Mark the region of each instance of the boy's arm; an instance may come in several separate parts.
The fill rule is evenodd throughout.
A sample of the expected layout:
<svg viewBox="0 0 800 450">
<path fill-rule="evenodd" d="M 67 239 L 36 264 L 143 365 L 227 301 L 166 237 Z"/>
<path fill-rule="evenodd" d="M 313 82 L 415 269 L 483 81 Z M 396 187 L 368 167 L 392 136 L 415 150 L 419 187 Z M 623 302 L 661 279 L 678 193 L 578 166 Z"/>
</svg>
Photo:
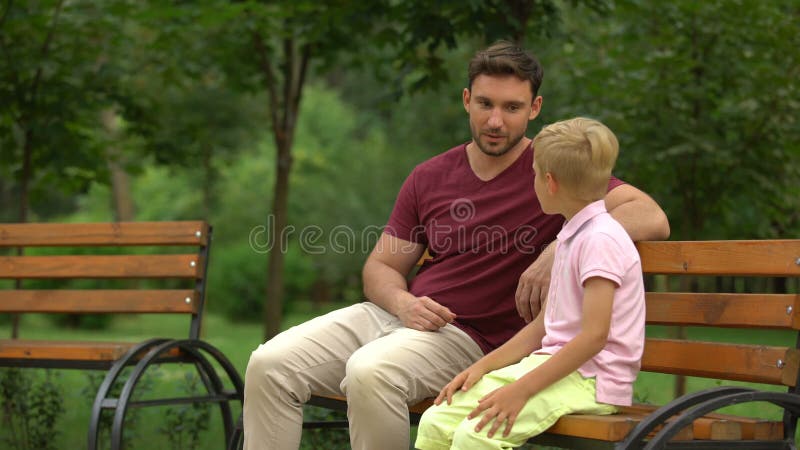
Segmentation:
<svg viewBox="0 0 800 450">
<path fill-rule="evenodd" d="M 517 381 L 496 390 L 481 399 L 478 406 L 467 417 L 471 419 L 486 411 L 476 428 L 477 432 L 491 421 L 496 419 L 488 433 L 490 438 L 503 422 L 507 422 L 505 430 L 503 434 L 507 436 L 513 425 L 517 415 L 530 397 L 573 372 L 602 350 L 606 344 L 610 327 L 613 299 L 617 285 L 608 279 L 597 277 L 591 277 L 584 282 L 584 289 L 581 330 L 570 342 L 540 366 L 523 376 Z"/>
<path fill-rule="evenodd" d="M 545 334 L 543 317 L 544 313 L 540 313 L 534 321 L 529 323 L 502 345 L 488 354 L 460 373 L 442 389 L 434 402 L 436 406 L 446 399 L 448 404 L 451 404 L 453 394 L 458 390 L 467 391 L 485 374 L 493 370 L 508 366 L 517 362 L 537 349 L 541 348 L 541 342 Z"/>
<path fill-rule="evenodd" d="M 541 347 L 542 340 L 545 334 L 544 319 L 544 310 L 535 319 L 524 327 L 505 343 L 482 358 L 485 362 L 485 366 L 492 370 L 498 369 L 518 362 L 522 359 Z"/>
</svg>

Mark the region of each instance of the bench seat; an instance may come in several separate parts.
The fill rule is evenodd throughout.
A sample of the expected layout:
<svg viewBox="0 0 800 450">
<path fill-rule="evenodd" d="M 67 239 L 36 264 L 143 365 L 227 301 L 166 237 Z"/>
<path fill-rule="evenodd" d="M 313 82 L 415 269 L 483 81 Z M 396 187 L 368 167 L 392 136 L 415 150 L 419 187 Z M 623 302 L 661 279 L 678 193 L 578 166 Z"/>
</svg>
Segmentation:
<svg viewBox="0 0 800 450">
<path fill-rule="evenodd" d="M 800 238 L 782 240 L 637 242 L 647 286 L 646 298 L 647 324 L 656 328 L 668 327 L 677 333 L 668 339 L 648 326 L 641 371 L 679 376 L 691 376 L 715 380 L 719 387 L 687 393 L 663 406 L 639 404 L 621 408 L 618 414 L 606 416 L 572 414 L 565 416 L 544 433 L 530 439 L 535 444 L 574 449 L 702 448 L 707 449 L 795 449 L 795 434 L 800 408 L 800 353 L 798 335 L 800 326 Z M 785 412 L 783 420 L 745 417 L 715 412 L 722 407 L 753 402 L 771 403 Z M 687 327 L 752 330 L 746 334 L 716 333 L 715 343 L 688 336 Z M 313 396 L 308 404 L 339 410 L 346 410 L 345 398 Z M 783 387 L 783 392 L 766 389 L 731 386 L 725 381 L 739 381 Z M 408 407 L 413 424 L 431 404 L 430 400 Z M 768 336 L 772 330 L 789 330 L 778 344 Z M 324 422 L 307 422 L 305 428 L 327 427 Z M 708 280 L 708 276 L 725 277 Z"/>
</svg>

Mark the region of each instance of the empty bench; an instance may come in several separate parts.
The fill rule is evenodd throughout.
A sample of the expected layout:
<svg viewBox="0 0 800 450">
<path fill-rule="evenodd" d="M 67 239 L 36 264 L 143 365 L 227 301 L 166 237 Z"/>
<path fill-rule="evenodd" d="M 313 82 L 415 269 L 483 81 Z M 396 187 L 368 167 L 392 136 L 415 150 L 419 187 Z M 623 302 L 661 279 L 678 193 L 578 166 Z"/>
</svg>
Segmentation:
<svg viewBox="0 0 800 450">
<path fill-rule="evenodd" d="M 58 340 L 0 339 L 0 366 L 20 367 L 92 369 L 106 370 L 106 375 L 95 396 L 88 428 L 88 448 L 97 449 L 102 411 L 112 411 L 111 447 L 115 449 L 122 448 L 123 426 L 129 408 L 194 403 L 218 404 L 228 442 L 234 429 L 230 403 L 243 401 L 243 382 L 230 361 L 217 349 L 200 338 L 212 228 L 203 221 L 71 224 L 0 224 L 0 279 L 17 280 L 14 285 L 0 291 L 0 313 L 119 314 L 181 314 L 187 317 L 187 333 L 180 338 L 155 336 L 143 342 L 94 342 Z M 205 390 L 204 394 L 133 400 L 133 393 L 149 367 L 166 363 L 180 363 L 196 368 Z M 87 288 L 86 280 L 122 280 L 113 289 Z M 39 289 L 26 288 L 27 280 L 56 280 L 57 288 Z M 19 255 L 15 248 L 34 249 L 37 255 Z"/>
<path fill-rule="evenodd" d="M 563 417 L 545 433 L 531 439 L 531 443 L 573 449 L 735 449 L 793 449 L 797 420 L 800 415 L 800 396 L 798 391 L 800 320 L 800 297 L 797 292 L 800 275 L 800 240 L 755 240 L 751 241 L 670 241 L 637 243 L 648 285 L 646 296 L 648 329 L 641 371 L 716 379 L 720 386 L 688 393 L 662 406 L 636 404 L 610 416 L 570 415 Z M 782 421 L 715 413 L 719 408 L 752 402 L 772 403 L 783 411 Z M 751 330 L 736 337 L 734 342 L 709 341 L 691 337 L 701 328 L 726 328 Z M 344 398 L 313 396 L 309 404 L 332 409 L 346 410 Z M 719 289 L 707 276 L 735 277 L 736 289 Z M 663 327 L 686 327 L 688 337 L 665 339 Z M 430 404 L 430 400 L 408 407 L 413 424 Z M 304 428 L 346 426 L 346 421 L 305 423 Z M 767 284 L 790 285 L 791 293 L 768 293 Z M 782 341 L 777 346 L 766 330 L 783 330 Z M 758 383 L 752 387 L 728 381 Z M 777 386 L 778 391 L 766 389 L 765 385 Z M 672 383 L 664 386 L 665 391 L 673 390 Z M 654 283 L 655 275 L 659 276 L 659 283 Z"/>
</svg>

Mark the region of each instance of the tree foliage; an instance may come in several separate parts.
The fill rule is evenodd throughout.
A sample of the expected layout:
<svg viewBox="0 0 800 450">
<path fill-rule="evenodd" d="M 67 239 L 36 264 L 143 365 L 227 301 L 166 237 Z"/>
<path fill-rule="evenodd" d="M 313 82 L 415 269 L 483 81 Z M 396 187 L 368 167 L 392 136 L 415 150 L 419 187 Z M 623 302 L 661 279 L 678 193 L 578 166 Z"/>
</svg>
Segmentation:
<svg viewBox="0 0 800 450">
<path fill-rule="evenodd" d="M 651 194 L 668 210 L 675 238 L 738 238 L 791 236 L 800 231 L 800 132 L 798 128 L 798 7 L 795 1 L 591 1 L 457 0 L 423 1 L 202 0 L 195 2 L 44 0 L 26 2 L 5 0 L 0 9 L 0 218 L 16 222 L 29 184 L 34 215 L 43 220 L 81 210 L 64 220 L 109 220 L 109 149 L 114 146 L 123 168 L 134 176 L 131 187 L 139 220 L 209 217 L 216 229 L 210 304 L 238 301 L 240 316 L 253 317 L 259 301 L 268 303 L 269 335 L 280 327 L 284 287 L 292 300 L 311 298 L 328 283 L 334 298 L 346 290 L 354 301 L 369 237 L 360 231 L 383 225 L 402 179 L 417 162 L 470 138 L 459 94 L 466 83 L 466 63 L 475 50 L 500 37 L 520 42 L 540 56 L 545 69 L 543 113 L 529 129 L 532 136 L 541 124 L 580 114 L 604 119 L 620 137 L 622 148 L 617 174 Z M 274 232 L 294 226 L 293 240 L 270 271 L 271 291 L 263 300 L 266 257 L 252 248 L 247 235 L 267 217 L 282 218 Z M 297 244 L 299 230 L 319 226 L 324 254 L 310 252 Z M 352 230 L 354 251 L 332 252 L 330 238 L 340 224 Z M 100 115 L 112 111 L 120 133 L 106 133 Z"/>
<path fill-rule="evenodd" d="M 653 193 L 671 217 L 673 236 L 685 239 L 777 237 L 799 228 L 800 125 L 798 121 L 800 78 L 800 35 L 795 31 L 800 10 L 796 2 L 723 1 L 697 2 L 687 0 L 670 2 L 618 1 L 611 15 L 601 18 L 591 14 L 571 14 L 561 43 L 544 51 L 552 76 L 546 83 L 544 112 L 554 118 L 584 113 L 605 119 L 620 136 L 622 145 L 618 171 L 628 180 Z"/>
<path fill-rule="evenodd" d="M 114 74 L 106 51 L 118 38 L 119 16 L 107 15 L 91 1 L 42 0 L 35 2 L 4 2 L 0 11 L 0 92 L 0 170 L 5 177 L 18 180 L 16 188 L 20 194 L 20 218 L 25 218 L 29 186 L 33 201 L 43 203 L 55 192 L 75 193 L 85 190 L 91 181 L 106 178 L 105 166 L 98 164 L 101 149 L 89 139 L 100 108 L 114 90 Z M 121 6 L 114 2 L 108 2 L 108 6 Z"/>
</svg>

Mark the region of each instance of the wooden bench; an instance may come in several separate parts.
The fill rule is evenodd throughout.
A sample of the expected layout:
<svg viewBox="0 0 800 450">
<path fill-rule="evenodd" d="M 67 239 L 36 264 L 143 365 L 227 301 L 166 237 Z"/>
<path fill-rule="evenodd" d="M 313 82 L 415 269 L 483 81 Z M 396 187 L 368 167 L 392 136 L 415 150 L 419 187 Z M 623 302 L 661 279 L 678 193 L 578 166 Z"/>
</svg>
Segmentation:
<svg viewBox="0 0 800 450">
<path fill-rule="evenodd" d="M 610 416 L 570 415 L 563 417 L 545 433 L 531 439 L 531 443 L 573 449 L 682 449 L 687 448 L 710 449 L 793 449 L 800 404 L 798 381 L 800 362 L 800 294 L 800 240 L 641 242 L 637 244 L 648 283 L 646 296 L 648 329 L 642 365 L 643 372 L 710 378 L 723 385 L 689 393 L 662 406 L 636 404 Z M 783 414 L 782 421 L 714 413 L 721 407 L 750 402 L 773 403 Z M 703 286 L 713 282 L 708 276 L 735 277 L 737 283 L 751 283 L 739 292 L 724 292 L 720 288 L 698 289 L 692 286 L 706 276 Z M 749 329 L 746 335 L 734 336 L 735 342 L 710 341 L 692 337 L 707 328 Z M 346 400 L 341 397 L 312 396 L 309 405 L 346 411 Z M 764 293 L 767 276 L 794 283 L 791 293 Z M 305 422 L 304 428 L 347 427 L 346 419 L 330 422 Z M 431 401 L 427 400 L 408 408 L 412 423 L 416 423 Z M 664 328 L 689 330 L 687 338 L 669 339 L 664 337 Z M 768 338 L 766 330 L 784 330 L 778 346 Z M 759 383 L 759 386 L 725 385 L 726 381 Z M 764 385 L 776 386 L 783 391 L 770 391 Z M 673 391 L 670 382 L 662 390 Z"/>
<path fill-rule="evenodd" d="M 102 411 L 113 411 L 111 443 L 113 449 L 121 448 L 125 415 L 129 408 L 194 403 L 219 404 L 227 441 L 231 438 L 234 427 L 230 403 L 243 401 L 243 382 L 230 361 L 216 348 L 200 339 L 212 229 L 207 223 L 199 221 L 73 224 L 0 224 L 0 267 L 0 280 L 58 280 L 59 287 L 48 289 L 24 289 L 26 281 L 15 282 L 15 287 L 0 290 L 0 313 L 121 314 L 184 314 L 187 318 L 188 333 L 181 338 L 156 336 L 143 342 L 95 342 L 56 340 L 0 339 L 0 366 L 13 367 L 99 369 L 108 371 L 95 396 L 88 430 L 88 448 L 97 449 Z M 195 368 L 207 394 L 133 400 L 132 395 L 145 372 L 153 364 L 182 363 Z M 98 289 L 70 287 L 70 283 L 83 279 L 122 280 L 114 289 Z M 12 249 L 37 247 L 35 256 L 19 256 Z M 215 364 L 225 373 L 234 389 L 226 387 Z M 126 254 L 109 254 L 108 246 Z M 117 248 L 146 247 L 132 250 Z"/>
</svg>

